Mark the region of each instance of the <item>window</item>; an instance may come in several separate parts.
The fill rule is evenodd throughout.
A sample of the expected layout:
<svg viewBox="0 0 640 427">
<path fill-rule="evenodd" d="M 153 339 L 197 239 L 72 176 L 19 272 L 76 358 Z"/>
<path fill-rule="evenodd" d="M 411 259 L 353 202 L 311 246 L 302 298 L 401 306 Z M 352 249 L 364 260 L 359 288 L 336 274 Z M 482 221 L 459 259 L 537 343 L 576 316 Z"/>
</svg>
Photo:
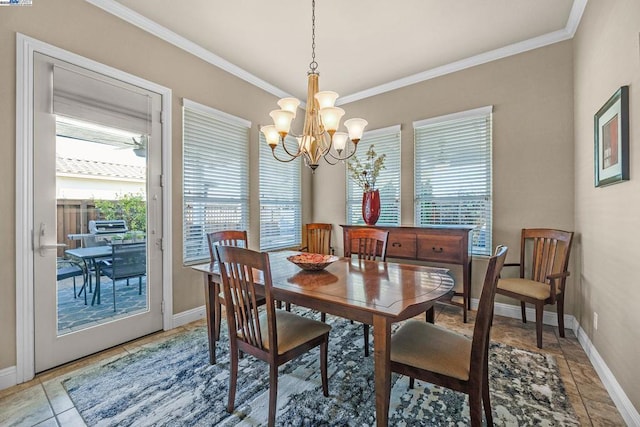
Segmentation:
<svg viewBox="0 0 640 427">
<path fill-rule="evenodd" d="M 249 221 L 249 192 L 248 151 L 250 122 L 227 114 L 188 100 L 184 100 L 183 111 L 183 260 L 186 265 L 209 259 L 209 254 L 206 233 L 228 229 L 247 230 Z"/>
<path fill-rule="evenodd" d="M 376 187 L 380 191 L 381 207 L 381 213 L 377 225 L 400 225 L 400 144 L 401 138 L 399 125 L 371 131 L 365 132 L 358 146 L 358 150 L 355 156 L 364 159 L 370 146 L 374 145 L 375 152 L 379 155 L 386 154 L 384 166 L 377 180 Z M 365 224 L 362 215 L 362 200 L 363 190 L 351 177 L 347 168 L 347 224 Z"/>
<path fill-rule="evenodd" d="M 260 178 L 260 250 L 269 250 L 296 247 L 301 246 L 301 212 L 302 208 L 301 193 L 301 160 L 295 160 L 285 163 L 277 161 L 273 156 L 271 148 L 266 142 L 264 135 L 260 132 L 260 162 L 259 166 Z M 293 137 L 288 136 L 287 140 L 290 145 L 298 144 Z"/>
<path fill-rule="evenodd" d="M 468 225 L 476 227 L 472 233 L 472 253 L 478 255 L 492 255 L 492 107 L 489 106 L 450 115 L 414 122 L 415 154 L 415 222 L 417 226 L 434 225 Z"/>
</svg>

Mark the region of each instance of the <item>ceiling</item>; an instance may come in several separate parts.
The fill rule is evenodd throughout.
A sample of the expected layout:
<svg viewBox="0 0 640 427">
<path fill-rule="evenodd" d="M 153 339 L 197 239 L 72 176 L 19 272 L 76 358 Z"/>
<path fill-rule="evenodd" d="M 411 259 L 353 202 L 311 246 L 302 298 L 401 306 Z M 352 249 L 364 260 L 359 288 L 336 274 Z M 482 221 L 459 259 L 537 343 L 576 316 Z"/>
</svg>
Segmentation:
<svg viewBox="0 0 640 427">
<path fill-rule="evenodd" d="M 333 90 L 342 95 L 342 103 L 353 101 L 451 72 L 571 38 L 575 32 L 587 0 L 338 0 L 316 0 L 316 60 L 319 64 L 320 90 Z M 311 58 L 311 0 L 86 0 L 278 96 L 292 95 L 304 101 L 306 97 L 306 76 Z"/>
</svg>

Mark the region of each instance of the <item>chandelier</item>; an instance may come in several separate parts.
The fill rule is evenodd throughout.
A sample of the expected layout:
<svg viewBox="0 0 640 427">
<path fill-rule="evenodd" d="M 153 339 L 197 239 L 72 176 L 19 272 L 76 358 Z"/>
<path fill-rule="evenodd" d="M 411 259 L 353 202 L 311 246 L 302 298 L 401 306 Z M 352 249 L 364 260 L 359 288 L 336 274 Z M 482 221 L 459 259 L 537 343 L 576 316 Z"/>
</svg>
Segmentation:
<svg viewBox="0 0 640 427">
<path fill-rule="evenodd" d="M 301 101 L 292 97 L 280 99 L 277 103 L 280 109 L 269 112 L 275 124 L 260 127 L 263 133 L 275 159 L 282 162 L 289 162 L 299 157 L 303 157 L 306 165 L 314 171 L 323 157 L 327 163 L 334 165 L 339 161 L 348 159 L 356 153 L 358 143 L 368 122 L 360 118 L 352 118 L 344 122 L 347 132 L 337 132 L 342 116 L 346 113 L 343 109 L 335 106 L 335 102 L 339 95 L 335 92 L 329 91 L 319 91 L 319 79 L 318 64 L 315 59 L 315 0 L 312 0 L 312 55 L 308 73 L 308 87 L 306 108 L 302 134 L 296 135 L 290 132 L 291 125 Z M 287 134 L 295 137 L 297 141 L 297 148 L 294 143 L 288 147 L 286 141 Z M 282 159 L 276 152 L 276 148 L 280 143 L 286 156 Z M 352 143 L 347 150 L 348 139 Z"/>
</svg>

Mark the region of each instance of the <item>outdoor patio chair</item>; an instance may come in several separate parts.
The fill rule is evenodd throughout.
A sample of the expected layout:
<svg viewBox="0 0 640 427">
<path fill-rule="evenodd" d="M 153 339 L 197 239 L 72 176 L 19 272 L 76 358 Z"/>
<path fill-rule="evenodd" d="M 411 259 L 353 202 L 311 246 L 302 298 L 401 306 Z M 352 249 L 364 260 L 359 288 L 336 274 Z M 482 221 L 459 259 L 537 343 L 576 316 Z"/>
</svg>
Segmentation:
<svg viewBox="0 0 640 427">
<path fill-rule="evenodd" d="M 77 298 L 76 281 L 76 277 L 81 276 L 86 280 L 85 274 L 86 273 L 82 265 L 75 261 L 70 259 L 58 258 L 57 261 L 57 281 L 66 280 L 64 279 L 73 278 L 73 287 L 74 299 Z"/>
<path fill-rule="evenodd" d="M 113 303 L 114 313 L 116 310 L 116 282 L 121 279 L 138 278 L 139 291 L 138 294 L 141 295 L 142 289 L 142 277 L 147 274 L 146 263 L 146 242 L 139 243 L 119 244 L 112 244 L 112 256 L 110 260 L 102 260 L 97 263 L 97 277 L 103 275 L 108 277 L 112 280 L 113 290 Z M 97 281 L 93 299 L 100 293 L 100 282 Z"/>
</svg>

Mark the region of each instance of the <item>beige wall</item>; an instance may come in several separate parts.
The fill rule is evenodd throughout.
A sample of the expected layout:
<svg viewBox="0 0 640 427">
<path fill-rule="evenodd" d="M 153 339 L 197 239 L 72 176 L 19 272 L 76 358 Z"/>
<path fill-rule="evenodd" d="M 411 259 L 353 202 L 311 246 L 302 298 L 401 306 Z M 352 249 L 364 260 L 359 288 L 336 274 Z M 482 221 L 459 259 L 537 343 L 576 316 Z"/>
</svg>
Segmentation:
<svg viewBox="0 0 640 427">
<path fill-rule="evenodd" d="M 636 408 L 640 408 L 640 383 L 635 365 L 640 331 L 632 326 L 640 321 L 637 305 L 640 295 L 633 267 L 639 257 L 636 225 L 640 206 L 637 176 L 638 156 L 634 155 L 640 135 L 637 113 L 640 99 L 639 31 L 640 5 L 636 0 L 619 0 L 615 2 L 589 2 L 575 40 L 560 43 L 421 83 L 344 106 L 349 117 L 361 116 L 370 120 L 369 130 L 397 124 L 402 124 L 402 225 L 413 225 L 413 121 L 487 105 L 494 105 L 494 244 L 507 243 L 511 249 L 509 260 L 516 260 L 520 227 L 547 226 L 577 231 L 567 312 L 574 314 Z M 252 121 L 250 171 L 257 171 L 257 125 L 266 121 L 276 98 L 80 0 L 35 1 L 32 7 L 2 8 L 0 19 L 0 142 L 4 155 L 0 157 L 0 200 L 5 201 L 0 209 L 0 272 L 0 369 L 15 365 L 15 332 L 15 33 L 19 32 L 86 57 L 136 75 L 172 89 L 173 228 L 170 234 L 173 253 L 174 314 L 197 307 L 203 303 L 200 277 L 182 266 L 181 223 L 181 99 L 185 97 Z M 593 114 L 620 85 L 631 84 L 631 181 L 606 188 L 593 188 Z M 313 179 L 313 197 L 309 189 L 310 174 L 304 173 L 304 220 L 335 223 L 334 243 L 341 253 L 342 235 L 339 225 L 345 221 L 344 168 L 321 165 Z M 259 237 L 257 175 L 251 172 L 251 247 L 257 247 Z M 474 260 L 474 297 L 484 269 L 484 259 Z M 599 313 L 599 329 L 595 332 L 590 325 L 594 309 Z"/>
<path fill-rule="evenodd" d="M 638 226 L 640 215 L 640 78 L 640 3 L 636 0 L 620 0 L 613 2 L 589 1 L 574 41 L 575 179 L 575 219 L 579 239 L 576 247 L 579 296 L 576 315 L 599 354 L 618 381 L 636 409 L 640 410 L 640 372 L 637 365 L 640 352 L 640 289 L 638 267 L 640 256 L 640 230 Z M 629 85 L 630 113 L 630 181 L 599 188 L 594 187 L 594 145 L 593 129 L 594 115 L 615 91 L 622 85 Z M 598 330 L 593 329 L 593 312 L 598 312 Z"/>
<path fill-rule="evenodd" d="M 173 252 L 173 314 L 204 305 L 201 277 L 182 266 L 182 198 L 181 194 L 182 130 L 181 106 L 183 97 L 252 121 L 250 162 L 251 204 L 250 246 L 257 247 L 259 238 L 258 161 L 258 124 L 266 122 L 277 98 L 204 62 L 197 58 L 81 0 L 58 0 L 53 1 L 37 1 L 30 7 L 3 7 L 0 14 L 0 143 L 3 153 L 0 157 L 0 198 L 3 202 L 1 207 L 0 236 L 0 269 L 2 276 L 0 283 L 0 369 L 16 365 L 15 318 L 16 281 L 15 268 L 15 132 L 16 31 L 23 34 L 170 88 L 172 92 L 172 125 L 173 223 L 169 239 Z M 305 188 L 309 188 L 310 174 L 304 173 Z M 303 221 L 310 219 L 309 208 L 305 207 Z M 306 206 L 310 206 L 309 191 L 305 191 Z"/>
<path fill-rule="evenodd" d="M 572 42 L 567 41 L 454 73 L 344 106 L 349 117 L 364 117 L 369 121 L 368 130 L 400 124 L 402 129 L 401 156 L 401 225 L 413 225 L 413 121 L 434 117 L 493 104 L 494 235 L 493 244 L 509 244 L 508 260 L 518 261 L 520 229 L 524 227 L 549 227 L 573 230 L 573 119 Z M 339 225 L 345 222 L 345 169 L 322 165 L 315 174 L 313 185 L 314 206 L 323 206 L 323 210 L 313 209 L 314 221 L 331 222 L 337 230 L 335 245 L 342 254 L 342 232 Z M 477 298 L 486 266 L 485 260 L 476 258 L 473 264 L 473 297 Z M 572 292 L 568 299 L 566 312 L 571 315 L 575 298 Z M 575 288 L 570 281 L 569 289 Z"/>
</svg>

